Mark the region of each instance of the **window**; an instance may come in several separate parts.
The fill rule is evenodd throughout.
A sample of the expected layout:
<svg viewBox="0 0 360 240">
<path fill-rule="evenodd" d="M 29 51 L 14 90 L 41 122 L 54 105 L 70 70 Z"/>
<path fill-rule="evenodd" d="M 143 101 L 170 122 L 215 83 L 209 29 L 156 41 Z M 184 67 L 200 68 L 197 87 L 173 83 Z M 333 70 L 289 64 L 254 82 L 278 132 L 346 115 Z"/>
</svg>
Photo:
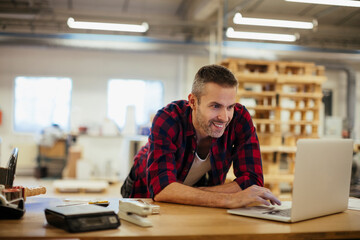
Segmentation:
<svg viewBox="0 0 360 240">
<path fill-rule="evenodd" d="M 139 126 L 149 123 L 151 115 L 157 112 L 163 105 L 163 84 L 159 81 L 130 80 L 116 79 L 110 79 L 108 85 L 108 117 L 114 121 L 121 129 L 125 126 L 125 121 L 128 107 L 134 106 L 135 112 L 136 125 Z"/>
<path fill-rule="evenodd" d="M 68 131 L 70 127 L 69 125 L 72 82 L 70 78 L 42 77 L 17 77 L 15 80 L 15 99 L 14 128 L 16 132 L 39 132 L 46 127 L 48 127 L 53 124 L 58 124 L 62 130 Z"/>
</svg>

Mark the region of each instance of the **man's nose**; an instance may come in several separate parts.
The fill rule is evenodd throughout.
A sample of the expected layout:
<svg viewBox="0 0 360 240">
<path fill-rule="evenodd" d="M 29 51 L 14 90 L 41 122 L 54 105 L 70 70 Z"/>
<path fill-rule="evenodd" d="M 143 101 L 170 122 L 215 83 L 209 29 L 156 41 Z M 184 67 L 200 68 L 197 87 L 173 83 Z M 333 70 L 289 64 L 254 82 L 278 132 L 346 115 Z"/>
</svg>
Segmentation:
<svg viewBox="0 0 360 240">
<path fill-rule="evenodd" d="M 228 112 L 226 108 L 223 108 L 220 112 L 218 116 L 219 120 L 223 121 L 227 121 L 228 119 Z"/>
</svg>

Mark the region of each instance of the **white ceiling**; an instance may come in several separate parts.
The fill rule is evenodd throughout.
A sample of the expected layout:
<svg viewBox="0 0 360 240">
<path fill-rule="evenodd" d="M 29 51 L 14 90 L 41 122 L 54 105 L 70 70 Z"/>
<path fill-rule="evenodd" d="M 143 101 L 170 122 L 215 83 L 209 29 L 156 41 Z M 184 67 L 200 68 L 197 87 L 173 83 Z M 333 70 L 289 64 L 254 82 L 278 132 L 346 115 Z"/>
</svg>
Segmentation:
<svg viewBox="0 0 360 240">
<path fill-rule="evenodd" d="M 114 22 L 119 23 L 141 23 L 145 21 L 149 23 L 149 31 L 143 34 L 129 34 L 163 41 L 198 42 L 209 41 L 210 32 L 215 32 L 219 29 L 225 31 L 227 27 L 233 27 L 237 30 L 282 33 L 297 33 L 301 36 L 294 44 L 304 47 L 310 47 L 349 50 L 360 50 L 360 8 L 348 7 L 336 7 L 321 5 L 287 2 L 283 0 L 143 0 L 0 0 L 0 39 L 5 36 L 8 41 L 14 38 L 21 43 L 21 39 L 31 36 L 42 36 L 46 34 L 83 33 L 114 35 L 124 35 L 124 33 L 89 30 L 75 30 L 69 29 L 66 23 L 68 17 L 72 17 L 78 20 Z M 232 18 L 237 11 L 246 17 L 258 17 L 279 19 L 310 20 L 317 20 L 319 26 L 314 30 L 302 30 L 241 26 L 235 26 L 232 22 Z M 224 41 L 231 40 L 224 37 Z"/>
</svg>

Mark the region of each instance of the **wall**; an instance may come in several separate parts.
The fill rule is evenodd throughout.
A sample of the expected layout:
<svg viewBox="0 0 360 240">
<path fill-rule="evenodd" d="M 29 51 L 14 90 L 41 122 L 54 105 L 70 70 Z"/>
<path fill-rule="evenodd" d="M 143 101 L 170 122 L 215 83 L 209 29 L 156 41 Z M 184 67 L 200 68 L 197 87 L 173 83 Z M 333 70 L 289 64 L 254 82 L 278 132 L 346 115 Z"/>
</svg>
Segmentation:
<svg viewBox="0 0 360 240">
<path fill-rule="evenodd" d="M 13 108 L 13 92 L 14 78 L 19 75 L 32 76 L 53 76 L 70 77 L 73 81 L 71 128 L 76 129 L 79 124 L 99 124 L 106 116 L 106 100 L 107 80 L 111 78 L 129 78 L 151 80 L 161 80 L 164 85 L 164 104 L 177 99 L 187 99 L 195 73 L 202 66 L 209 63 L 209 57 L 205 54 L 193 54 L 188 51 L 166 53 L 148 52 L 97 50 L 42 46 L 44 47 L 34 46 L 30 47 L 0 46 L 0 108 L 3 113 L 3 122 L 0 128 L 0 135 L 2 142 L 0 149 L 0 165 L 6 164 L 11 150 L 15 145 L 21 148 L 18 169 L 26 169 L 31 170 L 35 165 L 37 150 L 33 134 L 14 133 L 12 124 Z M 228 48 L 223 52 L 228 53 L 226 57 L 253 58 L 273 60 L 280 59 L 320 62 L 337 58 L 334 54 L 324 57 L 324 54 L 291 52 L 278 52 L 270 50 L 242 49 L 236 50 Z M 332 70 L 328 69 L 326 73 L 328 80 L 323 87 L 333 89 L 334 98 L 333 114 L 341 118 L 346 118 L 346 74 L 339 70 Z M 358 61 L 341 63 L 355 68 L 357 75 L 357 103 L 360 103 L 360 69 Z M 360 139 L 360 104 L 356 104 L 355 130 L 357 139 Z M 346 56 L 341 57 L 346 60 Z"/>
<path fill-rule="evenodd" d="M 323 85 L 323 88 L 331 89 L 333 92 L 333 106 L 332 110 L 333 116 L 337 117 L 345 121 L 347 117 L 347 110 L 346 106 L 347 98 L 347 76 L 344 70 L 337 70 L 329 68 L 326 71 L 326 75 L 328 79 Z M 355 116 L 355 122 L 354 127 L 355 139 L 357 143 L 360 143 L 360 69 L 358 66 L 350 64 L 339 64 L 343 66 L 349 67 L 356 72 L 356 93 Z M 343 122 L 346 124 L 346 121 Z"/>
<path fill-rule="evenodd" d="M 3 123 L 0 127 L 0 136 L 2 140 L 0 156 L 1 165 L 6 164 L 9 155 L 13 147 L 21 145 L 23 150 L 26 146 L 27 152 L 19 151 L 22 160 L 18 162 L 18 168 L 24 168 L 34 166 L 37 153 L 34 136 L 29 134 L 14 133 L 12 121 L 14 100 L 13 90 L 14 86 L 14 77 L 19 76 L 51 76 L 70 77 L 73 82 L 71 124 L 72 129 L 77 129 L 79 124 L 100 124 L 106 116 L 107 88 L 107 80 L 113 78 L 122 78 L 152 80 L 161 80 L 164 85 L 164 104 L 177 99 L 188 97 L 184 93 L 188 82 L 184 77 L 184 71 L 187 67 L 184 56 L 171 54 L 139 53 L 129 53 L 117 51 L 106 51 L 83 49 L 55 48 L 42 47 L 0 47 L 0 108 L 3 113 Z"/>
</svg>

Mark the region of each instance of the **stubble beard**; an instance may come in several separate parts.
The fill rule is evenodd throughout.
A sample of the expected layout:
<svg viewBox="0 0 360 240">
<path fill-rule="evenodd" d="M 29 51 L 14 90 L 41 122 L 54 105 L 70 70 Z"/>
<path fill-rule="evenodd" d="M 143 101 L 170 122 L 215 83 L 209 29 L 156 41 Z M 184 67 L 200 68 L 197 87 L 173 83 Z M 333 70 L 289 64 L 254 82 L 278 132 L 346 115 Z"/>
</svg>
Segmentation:
<svg viewBox="0 0 360 240">
<path fill-rule="evenodd" d="M 226 122 L 224 128 L 220 130 L 213 130 L 212 127 L 213 125 L 215 120 L 212 119 L 207 122 L 203 117 L 203 116 L 198 108 L 196 114 L 196 120 L 200 128 L 209 136 L 214 138 L 218 138 L 222 136 L 225 130 L 229 123 L 230 122 Z"/>
</svg>

